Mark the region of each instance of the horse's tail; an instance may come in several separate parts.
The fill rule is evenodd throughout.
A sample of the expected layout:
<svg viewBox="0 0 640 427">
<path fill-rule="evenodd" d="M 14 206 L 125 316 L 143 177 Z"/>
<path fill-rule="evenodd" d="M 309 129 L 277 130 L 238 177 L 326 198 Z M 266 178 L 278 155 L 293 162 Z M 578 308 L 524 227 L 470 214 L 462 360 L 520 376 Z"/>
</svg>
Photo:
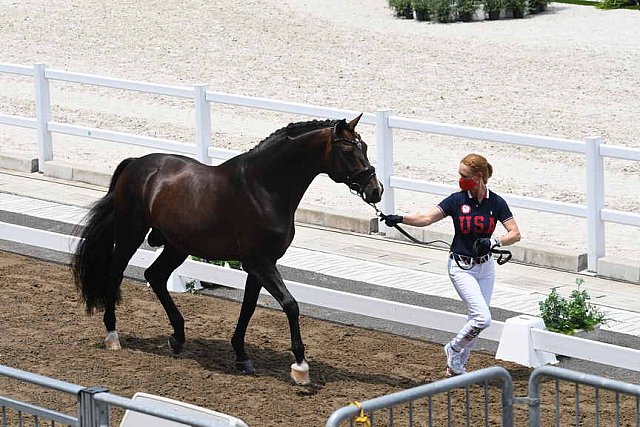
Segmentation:
<svg viewBox="0 0 640 427">
<path fill-rule="evenodd" d="M 104 309 L 109 301 L 120 301 L 120 287 L 113 280 L 109 273 L 112 258 L 115 235 L 115 205 L 113 195 L 113 190 L 122 172 L 134 158 L 127 158 L 117 166 L 111 179 L 107 194 L 100 199 L 93 205 L 86 218 L 80 232 L 76 233 L 81 239 L 73 256 L 71 266 L 76 286 L 85 304 L 87 313 L 92 314 L 94 310 Z"/>
</svg>

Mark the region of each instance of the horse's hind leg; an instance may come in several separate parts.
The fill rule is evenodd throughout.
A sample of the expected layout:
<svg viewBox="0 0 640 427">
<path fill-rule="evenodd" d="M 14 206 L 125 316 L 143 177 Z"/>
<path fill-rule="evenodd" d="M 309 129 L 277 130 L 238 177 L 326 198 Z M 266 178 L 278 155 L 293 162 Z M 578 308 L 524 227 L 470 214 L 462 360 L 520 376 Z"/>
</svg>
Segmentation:
<svg viewBox="0 0 640 427">
<path fill-rule="evenodd" d="M 143 241 L 146 233 L 145 227 L 141 225 L 136 231 L 133 227 L 123 227 L 118 230 L 116 234 L 116 244 L 115 244 L 109 273 L 110 277 L 109 284 L 115 288 L 117 291 L 110 294 L 114 296 L 106 303 L 103 319 L 107 332 L 105 343 L 106 348 L 110 350 L 118 350 L 121 348 L 116 327 L 116 320 L 115 309 L 117 301 L 119 297 L 119 288 L 123 279 L 123 275 L 129 261 Z"/>
<path fill-rule="evenodd" d="M 185 341 L 184 324 L 184 319 L 167 290 L 167 281 L 171 273 L 184 262 L 187 256 L 169 244 L 165 242 L 164 248 L 161 253 L 151 266 L 145 270 L 144 276 L 151 286 L 161 303 L 166 312 L 170 322 L 174 330 L 173 334 L 169 337 L 169 345 L 175 354 L 180 352 Z"/>
</svg>

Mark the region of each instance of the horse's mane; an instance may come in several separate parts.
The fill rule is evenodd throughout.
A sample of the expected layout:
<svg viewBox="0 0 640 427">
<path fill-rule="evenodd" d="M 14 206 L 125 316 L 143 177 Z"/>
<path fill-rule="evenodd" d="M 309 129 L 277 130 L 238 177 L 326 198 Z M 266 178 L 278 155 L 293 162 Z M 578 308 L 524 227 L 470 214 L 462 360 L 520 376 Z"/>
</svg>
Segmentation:
<svg viewBox="0 0 640 427">
<path fill-rule="evenodd" d="M 251 151 L 260 151 L 287 140 L 312 131 L 329 127 L 333 127 L 340 120 L 310 120 L 312 121 L 298 122 L 293 122 L 284 127 L 277 130 L 257 144 Z"/>
</svg>

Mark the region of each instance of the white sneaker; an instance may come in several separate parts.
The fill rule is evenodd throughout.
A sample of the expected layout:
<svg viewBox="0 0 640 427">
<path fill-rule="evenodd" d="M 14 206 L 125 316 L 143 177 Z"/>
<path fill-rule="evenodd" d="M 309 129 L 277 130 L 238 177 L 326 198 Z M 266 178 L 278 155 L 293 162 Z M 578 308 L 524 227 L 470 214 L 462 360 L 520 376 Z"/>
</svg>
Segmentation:
<svg viewBox="0 0 640 427">
<path fill-rule="evenodd" d="M 464 373 L 464 367 L 462 359 L 462 353 L 455 350 L 449 342 L 444 347 L 444 351 L 446 358 L 448 368 L 451 369 L 453 374 L 458 375 Z"/>
<path fill-rule="evenodd" d="M 447 367 L 445 373 L 445 377 L 449 378 L 455 376 L 459 375 L 466 374 L 466 369 L 463 368 L 461 374 L 456 374 L 450 369 L 452 368 Z"/>
</svg>

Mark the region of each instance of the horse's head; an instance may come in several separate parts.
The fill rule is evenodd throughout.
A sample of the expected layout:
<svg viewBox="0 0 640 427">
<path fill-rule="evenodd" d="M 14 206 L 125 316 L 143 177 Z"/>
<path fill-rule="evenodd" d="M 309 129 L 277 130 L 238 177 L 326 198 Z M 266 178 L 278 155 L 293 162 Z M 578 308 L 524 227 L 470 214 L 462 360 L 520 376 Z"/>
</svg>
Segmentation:
<svg viewBox="0 0 640 427">
<path fill-rule="evenodd" d="M 337 122 L 331 132 L 331 144 L 327 165 L 327 173 L 334 181 L 346 183 L 351 190 L 356 192 L 366 203 L 376 203 L 380 201 L 383 190 L 382 184 L 378 180 L 375 173 L 375 168 L 371 165 L 367 156 L 367 145 L 354 129 L 361 118 L 362 114 L 349 122 L 343 119 Z"/>
</svg>

